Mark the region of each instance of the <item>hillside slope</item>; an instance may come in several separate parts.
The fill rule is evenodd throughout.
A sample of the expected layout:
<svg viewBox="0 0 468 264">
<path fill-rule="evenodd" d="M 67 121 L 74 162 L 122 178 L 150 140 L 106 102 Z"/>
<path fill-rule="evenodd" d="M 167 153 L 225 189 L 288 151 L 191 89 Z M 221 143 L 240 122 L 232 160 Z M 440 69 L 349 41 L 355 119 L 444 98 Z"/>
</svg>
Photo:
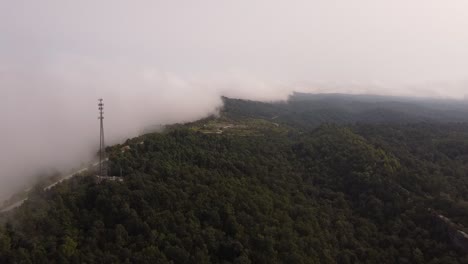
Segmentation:
<svg viewBox="0 0 468 264">
<path fill-rule="evenodd" d="M 112 174 L 123 173 L 124 182 L 109 181 L 97 182 L 92 175 L 84 175 L 59 184 L 47 192 L 37 189 L 23 206 L 3 217 L 9 219 L 0 232 L 0 263 L 48 263 L 466 263 L 468 259 L 462 248 L 457 247 L 434 219 L 435 212 L 450 218 L 463 232 L 463 226 L 468 226 L 468 208 L 466 199 L 468 190 L 468 124 L 431 122 L 419 123 L 372 122 L 365 124 L 320 124 L 314 127 L 304 118 L 289 118 L 294 112 L 289 106 L 227 99 L 226 107 L 220 117 L 213 117 L 187 124 L 171 126 L 165 133 L 148 134 L 109 148 Z"/>
</svg>

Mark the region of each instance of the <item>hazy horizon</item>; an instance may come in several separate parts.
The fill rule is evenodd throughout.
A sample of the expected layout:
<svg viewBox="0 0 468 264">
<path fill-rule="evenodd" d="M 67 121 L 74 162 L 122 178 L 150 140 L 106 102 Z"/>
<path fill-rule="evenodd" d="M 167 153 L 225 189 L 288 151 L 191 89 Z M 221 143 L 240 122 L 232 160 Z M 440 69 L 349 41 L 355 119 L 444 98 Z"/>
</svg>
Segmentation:
<svg viewBox="0 0 468 264">
<path fill-rule="evenodd" d="M 53 167 L 64 169 L 78 166 L 95 152 L 97 138 L 97 98 L 103 97 L 106 105 L 106 133 L 110 143 L 136 135 L 147 126 L 194 120 L 216 112 L 222 104 L 221 96 L 267 101 L 285 100 L 291 92 L 342 93 L 462 99 L 468 96 L 468 2 L 460 0 L 446 1 L 428 0 L 402 1 L 359 0 L 353 1 L 318 0 L 268 1 L 264 0 L 238 1 L 130 1 L 116 0 L 110 1 L 0 0 L 0 117 L 2 132 L 0 144 L 0 198 L 13 185 L 22 183 L 39 169 Z"/>
</svg>

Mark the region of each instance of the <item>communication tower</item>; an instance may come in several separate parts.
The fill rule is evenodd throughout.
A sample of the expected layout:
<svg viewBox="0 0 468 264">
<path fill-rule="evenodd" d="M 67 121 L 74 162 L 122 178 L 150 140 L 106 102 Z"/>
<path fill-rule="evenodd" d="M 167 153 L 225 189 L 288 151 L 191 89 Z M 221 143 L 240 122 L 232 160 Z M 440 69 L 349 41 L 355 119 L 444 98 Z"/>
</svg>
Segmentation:
<svg viewBox="0 0 468 264">
<path fill-rule="evenodd" d="M 100 141 L 99 162 L 99 176 L 102 176 L 107 177 L 107 173 L 106 156 L 105 150 L 104 131 L 104 127 L 103 122 L 104 118 L 104 114 L 103 109 L 104 111 L 104 105 L 102 97 L 101 99 L 98 99 L 98 105 L 99 115 L 98 119 L 100 120 Z"/>
</svg>

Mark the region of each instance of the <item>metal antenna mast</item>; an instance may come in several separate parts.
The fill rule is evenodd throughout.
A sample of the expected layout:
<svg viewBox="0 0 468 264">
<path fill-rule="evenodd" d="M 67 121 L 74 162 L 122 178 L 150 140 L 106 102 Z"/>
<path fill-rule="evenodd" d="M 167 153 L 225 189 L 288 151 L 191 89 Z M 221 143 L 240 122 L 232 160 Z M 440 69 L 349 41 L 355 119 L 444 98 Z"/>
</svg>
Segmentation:
<svg viewBox="0 0 468 264">
<path fill-rule="evenodd" d="M 100 114 L 98 118 L 100 121 L 100 142 L 99 163 L 99 176 L 107 176 L 107 168 L 105 164 L 105 151 L 104 130 L 104 124 L 103 126 L 104 114 L 103 110 L 104 108 L 103 100 L 102 98 L 97 100 L 99 101 L 98 105 L 99 113 Z"/>
</svg>

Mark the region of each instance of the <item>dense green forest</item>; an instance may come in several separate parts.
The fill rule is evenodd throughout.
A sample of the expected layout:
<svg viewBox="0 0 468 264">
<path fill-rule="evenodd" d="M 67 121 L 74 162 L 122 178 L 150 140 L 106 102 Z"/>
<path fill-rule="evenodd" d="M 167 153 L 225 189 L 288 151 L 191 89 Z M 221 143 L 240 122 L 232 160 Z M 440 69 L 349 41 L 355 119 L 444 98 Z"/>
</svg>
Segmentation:
<svg viewBox="0 0 468 264">
<path fill-rule="evenodd" d="M 89 173 L 57 185 L 49 191 L 44 191 L 38 186 L 22 206 L 3 215 L 0 231 L 0 263 L 344 263 L 468 263 L 465 249 L 455 243 L 437 218 L 441 214 L 462 232 L 468 225 L 468 135 L 467 110 L 461 105 L 450 108 L 441 103 L 434 105 L 402 100 L 379 102 L 374 98 L 359 100 L 353 97 L 320 98 L 296 94 L 286 103 L 264 103 L 224 98 L 225 106 L 220 115 L 191 123 L 170 126 L 164 132 L 147 134 L 108 148 L 111 175 L 123 175 L 124 181 L 98 181 Z"/>
</svg>

